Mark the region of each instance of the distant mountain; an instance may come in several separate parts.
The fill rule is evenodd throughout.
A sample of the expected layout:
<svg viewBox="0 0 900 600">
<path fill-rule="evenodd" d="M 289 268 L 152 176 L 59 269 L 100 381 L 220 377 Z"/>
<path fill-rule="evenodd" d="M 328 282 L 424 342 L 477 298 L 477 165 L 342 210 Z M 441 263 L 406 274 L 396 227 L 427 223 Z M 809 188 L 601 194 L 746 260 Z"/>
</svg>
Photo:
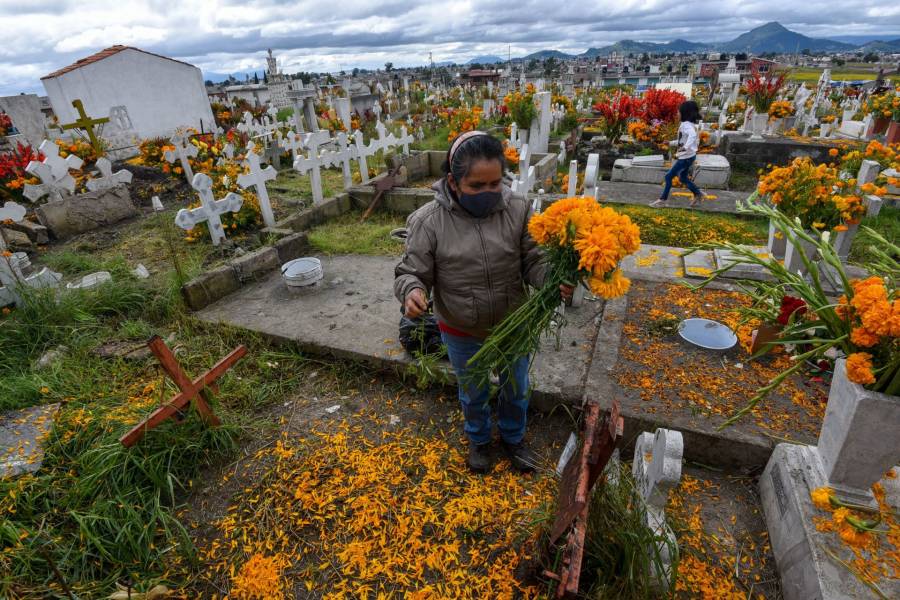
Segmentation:
<svg viewBox="0 0 900 600">
<path fill-rule="evenodd" d="M 897 34 L 886 35 L 882 34 L 880 35 L 842 35 L 830 36 L 830 39 L 851 44 L 863 46 L 871 42 L 880 42 L 889 39 L 893 39 L 900 36 Z"/>
<path fill-rule="evenodd" d="M 856 45 L 830 40 L 811 38 L 789 30 L 777 22 L 770 22 L 741 35 L 729 42 L 718 45 L 718 49 L 728 52 L 740 52 L 763 53 L 767 52 L 786 53 L 796 53 L 806 49 L 813 51 L 835 51 L 854 50 Z"/>
<path fill-rule="evenodd" d="M 573 59 L 576 56 L 556 50 L 542 50 L 529 54 L 522 58 L 522 60 L 545 60 L 552 57 L 561 60 Z"/>
<path fill-rule="evenodd" d="M 506 62 L 506 59 L 497 56 L 491 55 L 486 55 L 482 56 L 477 56 L 469 60 L 466 64 L 478 64 L 489 65 Z"/>
<path fill-rule="evenodd" d="M 711 44 L 693 42 L 681 39 L 677 39 L 666 43 L 642 42 L 631 40 L 623 40 L 610 45 L 599 48 L 590 48 L 579 56 L 586 58 L 593 58 L 599 56 L 606 56 L 614 52 L 619 54 L 638 53 L 658 54 L 679 53 L 690 53 L 711 49 Z"/>
<path fill-rule="evenodd" d="M 894 52 L 892 53 L 900 52 L 900 39 L 896 39 L 889 41 L 884 41 L 878 40 L 869 42 L 860 47 L 859 50 L 865 52 Z"/>
</svg>

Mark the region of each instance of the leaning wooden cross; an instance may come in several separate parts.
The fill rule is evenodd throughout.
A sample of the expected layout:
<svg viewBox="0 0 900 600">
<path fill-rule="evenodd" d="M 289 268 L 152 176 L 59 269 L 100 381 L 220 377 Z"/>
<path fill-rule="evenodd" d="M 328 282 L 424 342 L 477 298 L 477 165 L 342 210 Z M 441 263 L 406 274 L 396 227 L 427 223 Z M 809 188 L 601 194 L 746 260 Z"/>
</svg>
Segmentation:
<svg viewBox="0 0 900 600">
<path fill-rule="evenodd" d="M 624 422 L 619 413 L 619 404 L 613 400 L 609 415 L 601 420 L 599 404 L 590 401 L 586 404 L 583 441 L 580 451 L 570 458 L 564 469 L 560 484 L 558 513 L 551 529 L 549 543 L 554 545 L 568 529 L 559 573 L 545 571 L 544 575 L 559 582 L 555 598 L 573 598 L 577 595 L 583 554 L 590 495 L 592 489 L 603 472 L 623 434 Z"/>
<path fill-rule="evenodd" d="M 170 417 L 177 417 L 192 400 L 196 409 L 206 423 L 211 426 L 218 426 L 220 421 L 213 412 L 209 404 L 210 398 L 208 390 L 217 391 L 216 380 L 221 376 L 246 354 L 247 348 L 242 344 L 221 360 L 208 371 L 196 379 L 192 381 L 182 369 L 175 356 L 159 336 L 154 336 L 147 344 L 159 361 L 161 366 L 181 391 L 169 403 L 159 407 L 127 433 L 120 438 L 120 442 L 126 447 L 130 447 L 139 441 L 147 431 L 153 429 Z"/>
<path fill-rule="evenodd" d="M 81 129 L 85 131 L 89 138 L 91 145 L 96 153 L 100 154 L 103 149 L 100 139 L 94 130 L 94 125 L 102 125 L 109 122 L 110 118 L 106 117 L 95 119 L 90 118 L 86 113 L 82 102 L 79 98 L 72 101 L 72 105 L 78 113 L 79 118 L 72 123 L 68 124 L 62 125 L 62 130 Z"/>
</svg>

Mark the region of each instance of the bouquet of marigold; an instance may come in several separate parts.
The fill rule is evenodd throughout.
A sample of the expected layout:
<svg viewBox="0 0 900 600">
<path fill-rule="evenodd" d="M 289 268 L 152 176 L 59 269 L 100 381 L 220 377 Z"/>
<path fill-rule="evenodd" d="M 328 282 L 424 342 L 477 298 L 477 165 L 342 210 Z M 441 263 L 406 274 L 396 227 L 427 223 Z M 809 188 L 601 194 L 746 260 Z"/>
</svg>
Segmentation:
<svg viewBox="0 0 900 600">
<path fill-rule="evenodd" d="M 896 121 L 900 121 L 900 86 L 894 91 L 890 91 L 871 96 L 868 100 L 866 106 L 866 110 L 871 113 L 877 118 L 884 118 Z"/>
<path fill-rule="evenodd" d="M 778 321 L 784 328 L 779 339 L 771 344 L 793 347 L 793 365 L 760 390 L 747 406 L 731 417 L 723 426 L 727 426 L 749 412 L 769 393 L 780 385 L 787 377 L 803 368 L 807 363 L 829 356 L 845 356 L 848 379 L 871 390 L 890 395 L 900 395 L 900 294 L 897 284 L 900 279 L 900 247 L 866 226 L 859 229 L 870 246 L 871 257 L 866 266 L 871 276 L 863 280 L 851 280 L 834 246 L 830 232 L 809 233 L 771 206 L 755 202 L 752 195 L 746 203 L 739 204 L 739 211 L 767 218 L 795 246 L 808 272 L 806 276 L 787 270 L 782 262 L 769 255 L 759 255 L 750 247 L 727 243 L 722 245 L 731 251 L 735 259 L 727 266 L 714 272 L 701 287 L 721 276 L 738 264 L 751 264 L 764 269 L 773 281 L 767 282 L 747 282 L 756 289 L 755 297 L 779 297 L 789 290 L 792 296 L 789 303 L 782 303 Z M 831 288 L 840 290 L 843 294 L 835 301 Z M 810 254 L 803 247 L 807 245 L 813 250 Z"/>
<path fill-rule="evenodd" d="M 788 100 L 779 100 L 772 103 L 768 110 L 768 114 L 771 119 L 785 118 L 794 114 L 794 107 Z"/>
<path fill-rule="evenodd" d="M 522 93 L 518 91 L 514 91 L 505 96 L 503 104 L 505 111 L 520 128 L 526 130 L 530 127 L 532 122 L 537 115 L 537 109 L 534 102 L 534 91 Z"/>
<path fill-rule="evenodd" d="M 766 196 L 779 212 L 792 220 L 797 219 L 805 229 L 828 230 L 841 230 L 860 221 L 866 210 L 861 198 L 850 190 L 846 193 L 841 193 L 842 187 L 850 187 L 839 177 L 838 168 L 824 164 L 814 165 L 809 157 L 796 158 L 789 166 L 775 168 L 761 177 L 757 190 L 760 195 Z"/>
<path fill-rule="evenodd" d="M 735 115 L 742 114 L 746 111 L 747 105 L 745 101 L 741 100 L 737 100 L 729 105 L 727 109 L 727 114 L 731 115 Z"/>
<path fill-rule="evenodd" d="M 10 117 L 5 112 L 0 112 L 0 137 L 7 135 L 12 128 L 12 121 Z"/>
<path fill-rule="evenodd" d="M 757 115 L 758 114 L 766 114 L 785 83 L 786 76 L 783 71 L 776 76 L 767 78 L 762 77 L 758 74 L 754 75 L 745 82 L 742 90 L 747 96 Z"/>
<path fill-rule="evenodd" d="M 577 285 L 584 280 L 596 295 L 607 299 L 621 296 L 628 292 L 630 282 L 619 269 L 619 263 L 624 257 L 637 251 L 640 245 L 640 230 L 628 217 L 600 204 L 591 196 L 558 200 L 543 213 L 534 215 L 528 225 L 529 234 L 545 251 L 547 269 L 543 286 L 531 293 L 526 301 L 493 329 L 482 347 L 469 361 L 470 375 L 475 383 L 487 382 L 492 372 L 504 373 L 515 360 L 536 352 L 542 335 L 552 328 L 555 319 L 557 328 L 562 326 L 561 318 L 555 318 L 560 301 L 559 286 L 563 284 Z"/>
<path fill-rule="evenodd" d="M 520 157 L 518 150 L 513 146 L 508 144 L 508 142 L 504 142 L 504 156 L 509 166 L 512 167 L 518 164 Z"/>
</svg>

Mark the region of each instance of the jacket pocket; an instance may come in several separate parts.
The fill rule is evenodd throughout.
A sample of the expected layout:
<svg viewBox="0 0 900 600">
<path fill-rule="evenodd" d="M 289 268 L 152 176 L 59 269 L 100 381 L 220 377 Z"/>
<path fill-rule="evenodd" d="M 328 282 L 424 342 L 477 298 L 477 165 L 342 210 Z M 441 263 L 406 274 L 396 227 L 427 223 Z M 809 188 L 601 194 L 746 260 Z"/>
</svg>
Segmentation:
<svg viewBox="0 0 900 600">
<path fill-rule="evenodd" d="M 478 323 L 478 313 L 475 303 L 475 299 L 470 288 L 465 291 L 456 291 L 443 295 L 442 302 L 444 306 L 443 316 L 451 325 L 455 324 L 465 328 L 475 328 Z"/>
</svg>

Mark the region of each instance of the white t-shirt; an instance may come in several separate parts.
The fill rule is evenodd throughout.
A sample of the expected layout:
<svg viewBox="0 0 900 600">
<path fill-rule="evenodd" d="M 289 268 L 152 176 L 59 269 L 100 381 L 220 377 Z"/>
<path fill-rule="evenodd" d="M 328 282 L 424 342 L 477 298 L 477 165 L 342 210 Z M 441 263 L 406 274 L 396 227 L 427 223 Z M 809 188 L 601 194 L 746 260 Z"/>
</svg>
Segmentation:
<svg viewBox="0 0 900 600">
<path fill-rule="evenodd" d="M 698 126 L 689 121 L 681 122 L 678 132 L 678 148 L 675 155 L 676 159 L 688 159 L 696 156 L 699 148 L 699 141 Z"/>
</svg>

